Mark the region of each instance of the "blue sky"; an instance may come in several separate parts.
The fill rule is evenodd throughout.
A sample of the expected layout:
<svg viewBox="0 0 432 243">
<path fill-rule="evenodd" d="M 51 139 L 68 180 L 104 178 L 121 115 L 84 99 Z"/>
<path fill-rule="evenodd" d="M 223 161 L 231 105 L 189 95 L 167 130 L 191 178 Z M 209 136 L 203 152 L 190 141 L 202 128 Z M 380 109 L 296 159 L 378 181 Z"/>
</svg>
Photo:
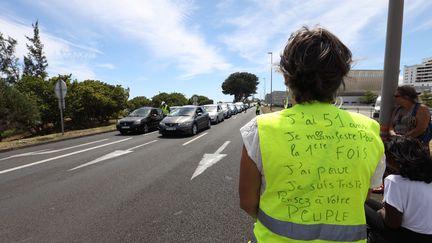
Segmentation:
<svg viewBox="0 0 432 243">
<path fill-rule="evenodd" d="M 49 63 L 48 72 L 50 76 L 71 73 L 77 80 L 95 79 L 111 84 L 118 84 L 130 89 L 130 97 L 143 96 L 150 98 L 160 92 L 181 92 L 188 98 L 194 94 L 204 95 L 216 101 L 231 101 L 234 97 L 222 94 L 221 84 L 232 72 L 249 72 L 259 76 L 260 82 L 256 97 L 263 98 L 264 88 L 270 92 L 270 56 L 267 52 L 273 52 L 273 63 L 278 64 L 279 55 L 291 33 L 304 25 L 312 27 L 320 25 L 335 33 L 352 50 L 355 61 L 353 69 L 383 69 L 388 5 L 388 0 L 189 0 L 69 0 L 13 0 L 0 2 L 0 32 L 18 40 L 17 55 L 20 59 L 27 53 L 25 35 L 32 36 L 32 24 L 38 19 L 41 37 Z M 432 0 L 405 0 L 402 44 L 401 67 L 421 63 L 423 58 L 432 56 Z M 273 90 L 285 90 L 281 75 L 273 72 Z"/>
</svg>

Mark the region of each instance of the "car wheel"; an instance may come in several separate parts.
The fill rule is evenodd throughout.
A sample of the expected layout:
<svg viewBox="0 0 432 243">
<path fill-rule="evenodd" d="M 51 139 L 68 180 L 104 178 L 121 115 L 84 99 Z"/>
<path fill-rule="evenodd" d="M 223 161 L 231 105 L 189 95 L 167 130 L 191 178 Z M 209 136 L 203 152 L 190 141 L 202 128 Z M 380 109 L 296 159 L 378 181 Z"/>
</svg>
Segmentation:
<svg viewBox="0 0 432 243">
<path fill-rule="evenodd" d="M 144 124 L 142 129 L 143 131 L 143 133 L 148 133 L 149 132 L 149 128 L 147 124 Z"/>
<path fill-rule="evenodd" d="M 217 116 L 215 123 L 216 124 L 220 123 L 219 122 L 219 118 Z"/>
<path fill-rule="evenodd" d="M 191 129 L 191 135 L 196 135 L 198 131 L 198 128 L 196 124 L 193 124 L 192 128 Z"/>
<path fill-rule="evenodd" d="M 127 132 L 125 131 L 120 130 L 120 134 L 122 135 L 126 135 Z"/>
<path fill-rule="evenodd" d="M 211 127 L 211 121 L 212 120 L 208 119 L 207 128 L 210 129 Z"/>
</svg>

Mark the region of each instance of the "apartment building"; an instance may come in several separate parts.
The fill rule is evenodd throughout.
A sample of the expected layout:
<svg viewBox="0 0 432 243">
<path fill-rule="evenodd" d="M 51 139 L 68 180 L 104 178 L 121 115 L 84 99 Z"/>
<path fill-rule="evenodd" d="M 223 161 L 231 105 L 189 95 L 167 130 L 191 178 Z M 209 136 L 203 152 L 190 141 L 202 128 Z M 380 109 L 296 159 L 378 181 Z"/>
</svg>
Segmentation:
<svg viewBox="0 0 432 243">
<path fill-rule="evenodd" d="M 432 57 L 424 58 L 421 64 L 419 64 L 408 66 L 404 66 L 404 69 L 403 84 L 407 85 L 411 85 L 415 87 L 417 91 L 432 90 Z"/>
</svg>

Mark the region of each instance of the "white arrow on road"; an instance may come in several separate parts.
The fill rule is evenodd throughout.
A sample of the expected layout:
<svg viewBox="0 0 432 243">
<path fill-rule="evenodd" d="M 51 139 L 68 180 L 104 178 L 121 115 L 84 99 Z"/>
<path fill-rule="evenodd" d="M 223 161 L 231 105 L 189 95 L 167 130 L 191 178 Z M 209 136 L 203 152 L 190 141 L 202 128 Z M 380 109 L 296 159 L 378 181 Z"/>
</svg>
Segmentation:
<svg viewBox="0 0 432 243">
<path fill-rule="evenodd" d="M 80 168 L 95 164 L 103 161 L 117 157 L 133 152 L 132 150 L 137 148 L 140 147 L 156 142 L 158 140 L 154 140 L 149 142 L 130 148 L 126 150 L 117 150 L 96 159 L 87 163 L 83 164 L 68 170 L 68 171 L 72 171 Z"/>
<path fill-rule="evenodd" d="M 204 154 L 203 157 L 199 163 L 198 167 L 196 169 L 191 178 L 191 180 L 202 173 L 208 168 L 220 161 L 220 160 L 226 156 L 226 154 L 220 154 L 226 147 L 230 142 L 231 141 L 227 141 L 213 154 Z"/>
</svg>

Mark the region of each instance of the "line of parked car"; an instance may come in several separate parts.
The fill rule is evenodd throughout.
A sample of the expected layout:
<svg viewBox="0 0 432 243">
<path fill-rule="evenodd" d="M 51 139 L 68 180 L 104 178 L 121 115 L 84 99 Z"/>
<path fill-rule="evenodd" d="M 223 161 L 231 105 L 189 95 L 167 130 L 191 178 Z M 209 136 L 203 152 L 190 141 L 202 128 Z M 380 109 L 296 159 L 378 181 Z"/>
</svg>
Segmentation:
<svg viewBox="0 0 432 243">
<path fill-rule="evenodd" d="M 191 105 L 179 106 L 174 106 L 170 107 L 170 113 L 164 117 L 162 110 L 163 109 L 151 107 L 142 107 L 133 111 L 127 116 L 119 120 L 116 125 L 117 130 L 123 135 L 129 133 L 146 133 L 152 130 L 159 130 L 159 133 L 163 136 L 170 134 L 179 133 L 183 134 L 194 135 L 204 129 L 209 129 L 212 124 L 217 124 L 232 116 L 244 111 L 249 108 L 249 105 L 242 102 L 238 102 L 236 103 L 222 103 L 210 105 L 198 106 Z"/>
</svg>

